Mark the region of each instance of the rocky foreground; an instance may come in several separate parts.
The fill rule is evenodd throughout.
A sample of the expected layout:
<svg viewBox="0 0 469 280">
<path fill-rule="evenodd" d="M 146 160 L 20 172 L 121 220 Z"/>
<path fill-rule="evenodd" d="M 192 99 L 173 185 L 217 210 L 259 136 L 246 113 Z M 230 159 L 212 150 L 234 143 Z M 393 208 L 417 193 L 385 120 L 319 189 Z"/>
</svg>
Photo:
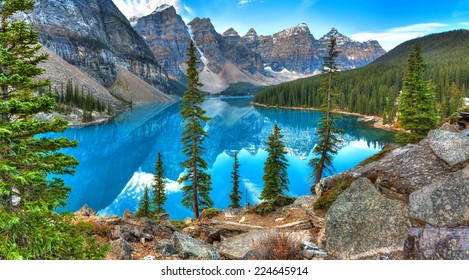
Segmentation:
<svg viewBox="0 0 469 280">
<path fill-rule="evenodd" d="M 108 259 L 258 259 L 256 244 L 264 244 L 262 240 L 275 233 L 282 232 L 297 243 L 295 259 L 450 259 L 454 260 L 469 259 L 469 138 L 450 126 L 444 126 L 440 129 L 432 131 L 421 143 L 393 149 L 379 159 L 334 176 L 325 178 L 313 188 L 314 195 L 299 197 L 291 204 L 277 208 L 271 213 L 262 216 L 245 209 L 231 209 L 203 215 L 197 222 L 186 219 L 184 229 L 180 230 L 173 225 L 165 214 L 159 216 L 158 222 L 145 218 L 137 218 L 127 211 L 123 217 L 99 217 L 94 210 L 85 207 L 77 212 L 76 216 L 92 223 L 98 242 L 111 244 Z M 357 178 L 335 201 L 326 213 L 313 210 L 313 203 L 330 188 L 333 181 L 342 175 Z"/>
</svg>

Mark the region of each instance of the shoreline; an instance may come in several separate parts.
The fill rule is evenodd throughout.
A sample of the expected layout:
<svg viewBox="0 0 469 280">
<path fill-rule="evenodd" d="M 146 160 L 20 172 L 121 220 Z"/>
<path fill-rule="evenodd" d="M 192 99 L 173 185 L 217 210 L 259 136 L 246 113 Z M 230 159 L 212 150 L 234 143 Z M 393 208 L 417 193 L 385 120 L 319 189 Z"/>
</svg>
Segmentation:
<svg viewBox="0 0 469 280">
<path fill-rule="evenodd" d="M 309 107 L 310 108 L 302 107 L 298 107 L 278 106 L 268 105 L 255 102 L 250 102 L 250 104 L 259 107 L 269 108 L 276 109 L 289 109 L 296 110 L 317 111 L 321 111 L 317 108 Z M 373 123 L 373 127 L 379 129 L 396 132 L 402 131 L 402 129 L 391 127 L 393 126 L 387 125 L 383 125 L 383 120 L 381 117 L 377 116 L 371 116 L 374 118 Z M 354 116 L 361 117 L 370 117 L 368 116 L 363 114 L 351 112 L 336 110 L 332 111 L 338 114 Z"/>
</svg>

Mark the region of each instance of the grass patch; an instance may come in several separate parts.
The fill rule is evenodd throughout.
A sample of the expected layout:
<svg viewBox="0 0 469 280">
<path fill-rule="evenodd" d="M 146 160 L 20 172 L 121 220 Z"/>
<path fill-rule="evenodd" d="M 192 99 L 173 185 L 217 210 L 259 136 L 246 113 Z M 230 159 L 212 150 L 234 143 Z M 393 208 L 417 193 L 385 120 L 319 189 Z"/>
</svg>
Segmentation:
<svg viewBox="0 0 469 280">
<path fill-rule="evenodd" d="M 327 212 L 333 203 L 342 192 L 349 188 L 351 184 L 356 180 L 352 175 L 342 175 L 344 176 L 339 176 L 333 179 L 331 183 L 331 188 L 320 196 L 313 204 L 313 208 L 317 210 L 323 210 Z"/>
<path fill-rule="evenodd" d="M 398 144 L 390 144 L 385 146 L 384 146 L 382 150 L 376 154 L 364 160 L 357 165 L 358 166 L 364 166 L 373 162 L 383 159 L 386 154 L 395 149 L 401 146 L 397 145 Z"/>
<path fill-rule="evenodd" d="M 248 213 L 254 213 L 260 215 L 265 215 L 269 213 L 274 212 L 277 207 L 281 207 L 292 204 L 295 200 L 295 198 L 284 195 L 277 195 L 275 198 L 261 203 L 252 207 L 248 210 Z"/>
</svg>

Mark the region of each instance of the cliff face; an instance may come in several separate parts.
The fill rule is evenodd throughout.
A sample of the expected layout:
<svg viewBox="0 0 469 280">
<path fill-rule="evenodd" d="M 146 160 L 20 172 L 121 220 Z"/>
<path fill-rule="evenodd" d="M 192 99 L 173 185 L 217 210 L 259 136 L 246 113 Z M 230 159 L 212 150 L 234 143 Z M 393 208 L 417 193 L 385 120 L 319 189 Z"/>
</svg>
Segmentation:
<svg viewBox="0 0 469 280">
<path fill-rule="evenodd" d="M 145 40 L 159 63 L 168 73 L 178 79 L 184 78 L 184 74 L 181 67 L 187 59 L 187 50 L 191 38 L 187 26 L 172 6 L 165 6 L 147 16 L 142 17 L 136 20 L 135 29 Z"/>
<path fill-rule="evenodd" d="M 117 8 L 111 0 L 38 0 L 34 11 L 29 14 L 29 18 L 35 25 L 35 29 L 40 32 L 40 40 L 42 44 L 71 64 L 79 67 L 106 87 L 112 86 L 116 80 L 119 67 L 124 67 L 153 86 L 167 93 L 167 77 L 165 71 L 159 65 L 147 44 L 132 27 L 128 21 Z"/>
<path fill-rule="evenodd" d="M 317 44 L 318 48 L 318 54 L 321 59 L 327 55 L 327 50 L 331 37 L 335 37 L 337 41 L 337 48 L 339 51 L 338 63 L 341 70 L 347 70 L 361 67 L 370 63 L 379 57 L 385 54 L 386 52 L 379 44 L 377 41 L 372 40 L 365 42 L 359 42 L 351 40 L 350 38 L 340 33 L 333 27 L 331 31 L 318 40 Z"/>
<path fill-rule="evenodd" d="M 260 36 L 259 40 L 259 44 L 256 49 L 264 60 L 266 67 L 270 67 L 274 71 L 279 72 L 285 69 L 302 73 L 312 73 L 316 70 L 321 68 L 321 62 L 317 56 L 316 41 L 310 31 L 306 24 L 299 24 L 298 26 L 279 32 L 271 36 Z M 255 42 L 255 36 L 250 36 L 251 40 Z"/>
</svg>

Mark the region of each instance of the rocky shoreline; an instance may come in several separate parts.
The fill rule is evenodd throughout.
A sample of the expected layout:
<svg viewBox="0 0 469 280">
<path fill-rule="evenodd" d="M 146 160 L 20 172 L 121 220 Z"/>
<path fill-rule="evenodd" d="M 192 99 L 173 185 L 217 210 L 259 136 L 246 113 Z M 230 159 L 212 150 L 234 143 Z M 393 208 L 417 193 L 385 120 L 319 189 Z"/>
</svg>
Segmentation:
<svg viewBox="0 0 469 280">
<path fill-rule="evenodd" d="M 302 107 L 277 106 L 269 105 L 253 102 L 249 103 L 255 106 L 268 108 L 285 109 L 300 110 L 315 111 L 319 111 L 319 109 L 318 108 L 308 107 L 310 108 Z M 383 124 L 383 120 L 381 117 L 377 116 L 372 116 L 373 120 L 373 126 L 376 128 L 391 131 L 403 131 L 402 129 L 389 125 L 385 125 Z M 355 116 L 360 117 L 370 117 L 365 115 L 357 113 L 350 112 L 337 110 L 334 110 L 334 113 L 345 115 Z"/>
</svg>

